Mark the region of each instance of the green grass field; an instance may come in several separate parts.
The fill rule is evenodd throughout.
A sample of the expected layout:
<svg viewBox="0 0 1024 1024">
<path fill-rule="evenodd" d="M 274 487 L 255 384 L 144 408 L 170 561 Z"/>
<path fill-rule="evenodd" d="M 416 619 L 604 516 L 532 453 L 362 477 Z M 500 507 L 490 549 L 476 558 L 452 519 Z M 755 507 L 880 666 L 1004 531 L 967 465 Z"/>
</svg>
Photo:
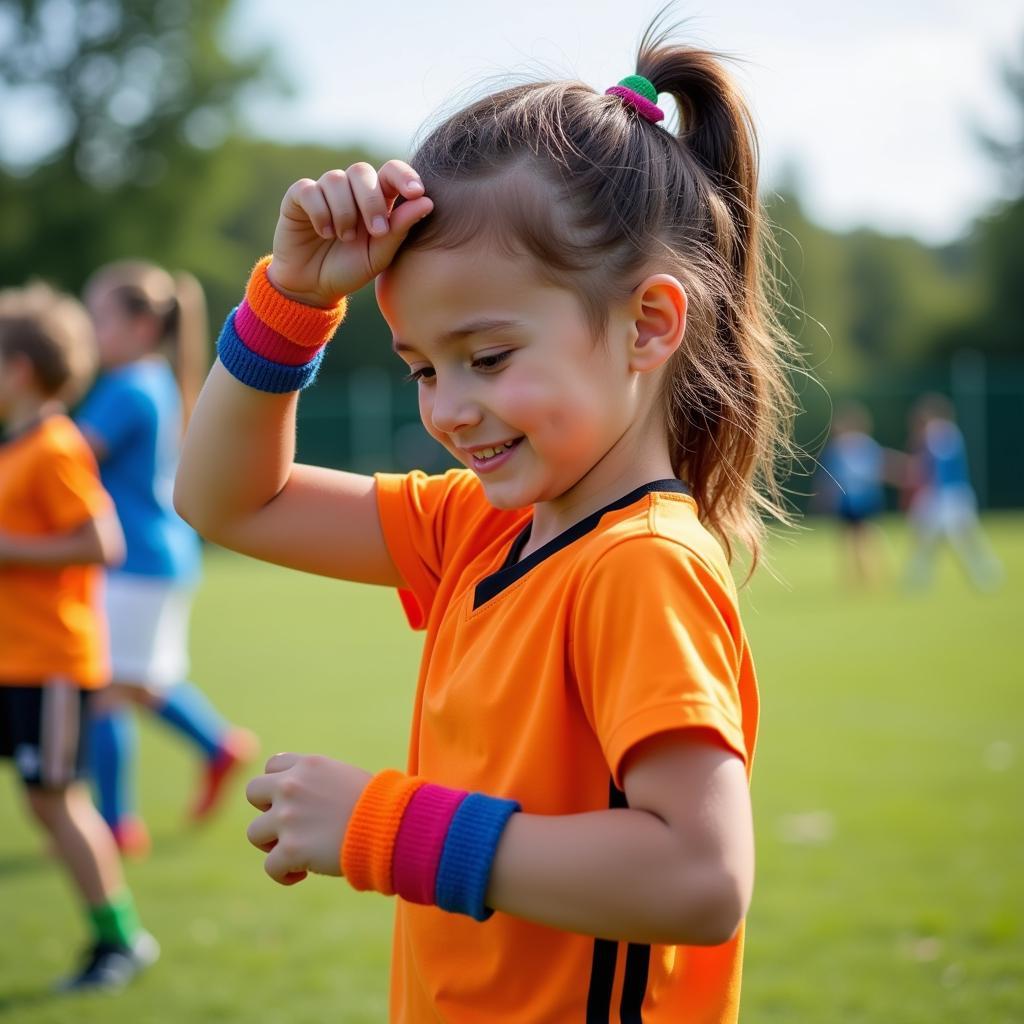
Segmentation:
<svg viewBox="0 0 1024 1024">
<path fill-rule="evenodd" d="M 1007 569 L 1007 581 L 995 595 L 975 594 L 947 560 L 930 592 L 907 595 L 895 583 L 864 594 L 838 587 L 834 538 L 826 528 L 800 533 L 772 546 L 772 561 L 783 582 L 763 573 L 744 594 L 745 618 L 759 669 L 764 714 L 753 784 L 759 854 L 757 889 L 749 923 L 742 1021 L 794 1024 L 1024 1021 L 1024 670 L 1024 517 L 990 518 L 988 532 Z M 181 824 L 196 767 L 173 737 L 147 723 L 142 732 L 141 796 L 156 846 L 151 859 L 128 870 L 144 919 L 163 944 L 163 961 L 128 991 L 116 997 L 51 998 L 46 986 L 66 969 L 86 936 L 67 886 L 22 815 L 18 790 L 8 765 L 0 807 L 0 1021 L 120 1024 L 384 1022 L 391 902 L 318 877 L 289 890 L 271 884 L 243 834 L 250 813 L 240 790 L 223 816 L 201 833 L 191 833 Z M 197 603 L 194 628 L 195 674 L 228 714 L 258 730 L 267 749 L 331 753 L 371 769 L 401 764 L 420 639 L 405 628 L 396 598 L 388 592 L 337 584 L 215 553 Z M 893 523 L 888 528 L 893 568 L 902 560 L 905 537 Z"/>
</svg>

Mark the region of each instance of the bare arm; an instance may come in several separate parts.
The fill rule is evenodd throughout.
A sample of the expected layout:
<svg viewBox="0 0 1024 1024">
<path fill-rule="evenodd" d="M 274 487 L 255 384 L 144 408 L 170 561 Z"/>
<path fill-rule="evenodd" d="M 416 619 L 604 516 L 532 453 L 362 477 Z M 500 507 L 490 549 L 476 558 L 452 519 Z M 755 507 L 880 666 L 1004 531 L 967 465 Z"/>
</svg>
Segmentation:
<svg viewBox="0 0 1024 1024">
<path fill-rule="evenodd" d="M 62 533 L 42 536 L 24 536 L 7 533 L 0 534 L 0 564 L 50 568 L 59 568 L 63 566 L 97 564 L 116 567 L 124 558 L 124 540 L 119 521 L 114 513 L 88 520 L 76 529 Z"/>
<path fill-rule="evenodd" d="M 362 582 L 396 586 L 401 582 L 386 547 L 376 507 L 375 483 L 372 477 L 294 464 L 297 394 L 273 395 L 254 390 L 236 380 L 218 361 L 213 367 L 190 419 L 176 481 L 175 504 L 178 512 L 208 539 L 253 557 L 305 571 Z"/>
<path fill-rule="evenodd" d="M 174 495 L 176 510 L 203 535 L 224 546 L 268 561 L 327 576 L 394 586 L 401 582 L 385 544 L 377 511 L 374 481 L 371 477 L 294 464 L 297 394 L 271 395 L 241 384 L 217 361 L 206 382 L 187 429 Z M 409 229 L 433 208 L 416 173 L 406 164 L 392 160 L 377 172 L 366 163 L 325 173 L 316 183 L 306 178 L 294 184 L 283 198 L 268 275 L 275 288 L 290 299 L 314 307 L 330 307 L 371 280 L 389 265 Z M 399 195 L 407 201 L 394 208 Z"/>
<path fill-rule="evenodd" d="M 630 808 L 567 816 L 513 815 L 504 833 L 493 866 L 486 905 L 557 929 L 634 942 L 697 945 L 715 945 L 731 938 L 746 914 L 752 892 L 754 868 L 753 835 L 747 780 L 740 758 L 718 746 L 680 733 L 642 745 L 631 759 L 624 782 Z"/>
<path fill-rule="evenodd" d="M 743 764 L 735 754 L 719 745 L 716 735 L 696 729 L 665 734 L 640 745 L 627 761 L 624 782 L 629 808 L 559 816 L 512 814 L 493 862 L 486 902 L 489 907 L 557 929 L 625 941 L 666 944 L 713 945 L 730 940 L 746 915 L 753 885 L 754 859 L 749 791 Z M 354 808 L 372 776 L 359 768 L 324 757 L 280 752 L 267 761 L 266 773 L 250 781 L 246 797 L 263 813 L 248 826 L 249 842 L 266 853 L 265 870 L 277 882 L 290 886 L 311 872 L 339 875 L 339 852 Z"/>
</svg>

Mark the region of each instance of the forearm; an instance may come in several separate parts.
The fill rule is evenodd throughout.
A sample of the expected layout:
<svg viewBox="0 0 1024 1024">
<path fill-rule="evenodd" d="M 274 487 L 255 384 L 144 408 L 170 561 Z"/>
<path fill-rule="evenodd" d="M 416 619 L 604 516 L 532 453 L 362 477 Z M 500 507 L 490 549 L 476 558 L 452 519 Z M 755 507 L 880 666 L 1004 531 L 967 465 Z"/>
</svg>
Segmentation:
<svg viewBox="0 0 1024 1024">
<path fill-rule="evenodd" d="M 294 460 L 296 423 L 297 393 L 273 394 L 255 390 L 237 381 L 218 360 L 213 367 L 189 421 L 176 480 L 174 500 L 177 511 L 201 533 L 215 540 L 230 524 L 261 509 L 280 492 L 288 480 Z"/>
<path fill-rule="evenodd" d="M 636 942 L 697 945 L 721 943 L 731 938 L 746 912 L 749 895 L 744 865 L 729 866 L 717 851 L 686 840 L 654 814 L 629 808 L 566 816 L 513 815 L 503 833 L 493 865 L 487 896 L 488 907 L 562 930 Z"/>
<path fill-rule="evenodd" d="M 80 528 L 66 533 L 41 536 L 6 536 L 0 561 L 10 565 L 44 568 L 58 568 L 74 565 L 113 565 L 122 559 L 123 551 L 120 529 L 115 520 L 113 528 L 103 528 L 93 521 Z"/>
</svg>

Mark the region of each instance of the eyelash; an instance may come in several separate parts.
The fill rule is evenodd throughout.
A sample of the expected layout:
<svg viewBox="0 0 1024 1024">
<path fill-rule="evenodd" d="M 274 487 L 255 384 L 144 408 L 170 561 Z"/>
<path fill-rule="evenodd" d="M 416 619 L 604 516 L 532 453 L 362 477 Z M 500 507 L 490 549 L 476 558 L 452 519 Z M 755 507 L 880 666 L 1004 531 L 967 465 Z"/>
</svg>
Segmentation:
<svg viewBox="0 0 1024 1024">
<path fill-rule="evenodd" d="M 507 350 L 502 352 L 481 357 L 473 361 L 472 366 L 486 373 L 494 371 L 511 356 L 513 350 Z M 404 382 L 425 382 L 435 378 L 425 376 L 428 372 L 433 373 L 433 367 L 423 367 L 412 371 L 404 377 Z M 483 366 L 486 361 L 489 365 Z"/>
</svg>

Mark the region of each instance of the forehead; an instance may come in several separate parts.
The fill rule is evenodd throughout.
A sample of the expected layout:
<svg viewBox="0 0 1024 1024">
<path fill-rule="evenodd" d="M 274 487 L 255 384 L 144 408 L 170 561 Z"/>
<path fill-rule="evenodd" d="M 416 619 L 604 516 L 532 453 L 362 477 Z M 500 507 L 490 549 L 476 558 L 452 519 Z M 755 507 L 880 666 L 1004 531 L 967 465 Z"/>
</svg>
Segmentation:
<svg viewBox="0 0 1024 1024">
<path fill-rule="evenodd" d="M 573 298 L 569 293 L 540 278 L 534 270 L 530 257 L 505 254 L 486 244 L 473 244 L 449 248 L 414 249 L 403 253 L 377 280 L 376 291 L 381 312 L 396 334 L 430 337 L 450 330 L 453 323 L 477 315 L 513 319 L 540 315 L 555 304 Z"/>
</svg>

